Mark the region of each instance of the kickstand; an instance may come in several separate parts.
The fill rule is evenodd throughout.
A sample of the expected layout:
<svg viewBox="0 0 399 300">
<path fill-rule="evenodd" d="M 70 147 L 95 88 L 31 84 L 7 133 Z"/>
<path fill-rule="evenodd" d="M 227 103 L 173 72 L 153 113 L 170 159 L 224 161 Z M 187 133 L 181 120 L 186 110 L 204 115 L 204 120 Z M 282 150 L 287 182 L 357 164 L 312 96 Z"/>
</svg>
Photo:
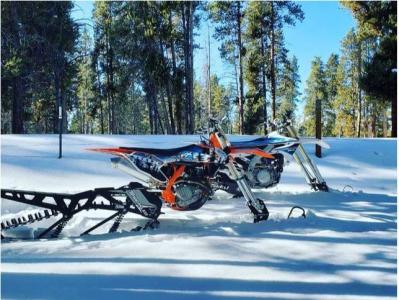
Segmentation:
<svg viewBox="0 0 399 300">
<path fill-rule="evenodd" d="M 302 210 L 302 217 L 305 218 L 306 218 L 306 214 L 304 209 L 302 207 L 298 206 L 293 206 L 290 211 L 288 215 L 287 219 L 289 219 L 293 211 L 296 209 Z"/>
</svg>

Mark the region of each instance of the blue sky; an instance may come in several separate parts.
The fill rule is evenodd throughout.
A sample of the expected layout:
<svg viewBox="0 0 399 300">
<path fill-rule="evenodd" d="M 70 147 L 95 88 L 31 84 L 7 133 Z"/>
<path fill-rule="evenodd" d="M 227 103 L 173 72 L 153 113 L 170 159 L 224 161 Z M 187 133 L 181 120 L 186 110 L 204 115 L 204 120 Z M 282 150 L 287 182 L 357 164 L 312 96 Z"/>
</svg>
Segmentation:
<svg viewBox="0 0 399 300">
<path fill-rule="evenodd" d="M 286 46 L 289 50 L 289 56 L 295 55 L 298 59 L 301 82 L 299 86 L 301 92 L 303 95 L 306 80 L 309 74 L 312 59 L 316 56 L 320 56 L 325 63 L 332 53 L 339 53 L 340 49 L 340 42 L 349 30 L 356 25 L 355 21 L 351 15 L 350 11 L 341 7 L 337 1 L 299 1 L 305 14 L 305 20 L 301 23 L 298 22 L 295 27 L 284 27 Z M 223 83 L 233 82 L 232 67 L 221 60 L 218 49 L 219 43 L 212 38 L 212 27 L 210 23 L 211 47 L 211 73 L 216 73 Z M 195 50 L 194 55 L 194 68 L 197 79 L 201 79 L 203 72 L 203 68 L 206 61 L 206 50 L 208 31 L 208 27 L 206 22 L 202 22 L 201 26 L 197 32 L 196 43 L 200 45 L 200 49 Z M 76 5 L 72 16 L 76 19 L 90 19 L 93 6 L 93 1 L 75 1 Z M 299 113 L 301 113 L 303 105 L 299 104 Z"/>
</svg>

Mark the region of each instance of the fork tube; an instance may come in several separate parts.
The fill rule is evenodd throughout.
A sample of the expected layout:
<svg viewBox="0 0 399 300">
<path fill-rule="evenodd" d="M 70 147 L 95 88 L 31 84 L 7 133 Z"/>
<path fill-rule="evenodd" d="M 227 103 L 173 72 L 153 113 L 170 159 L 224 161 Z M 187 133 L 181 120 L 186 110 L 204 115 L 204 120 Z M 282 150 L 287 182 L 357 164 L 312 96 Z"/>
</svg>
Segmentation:
<svg viewBox="0 0 399 300">
<path fill-rule="evenodd" d="M 324 182 L 324 180 L 321 175 L 318 169 L 314 164 L 312 160 L 310 158 L 301 144 L 298 147 L 300 152 L 304 159 L 306 163 L 307 163 L 314 173 L 316 177 L 319 181 L 320 183 L 323 182 Z"/>
<path fill-rule="evenodd" d="M 314 174 L 315 179 L 320 183 L 324 183 L 325 182 L 318 169 L 308 155 L 305 150 L 302 144 L 299 144 L 297 149 L 299 150 L 299 154 L 295 153 L 294 156 L 295 159 L 302 168 L 304 171 L 309 180 L 313 179 L 308 170 L 305 169 L 304 162 L 307 164 Z M 294 127 L 290 125 L 286 126 L 286 127 L 290 136 L 294 138 L 299 139 L 298 133 L 297 132 Z"/>
<path fill-rule="evenodd" d="M 253 206 L 259 213 L 263 213 L 263 208 L 257 200 L 255 196 L 252 192 L 247 182 L 237 169 L 233 162 L 232 163 L 231 161 L 227 163 L 228 170 L 229 168 L 230 173 L 233 178 L 237 183 L 243 195 L 247 202 Z"/>
</svg>

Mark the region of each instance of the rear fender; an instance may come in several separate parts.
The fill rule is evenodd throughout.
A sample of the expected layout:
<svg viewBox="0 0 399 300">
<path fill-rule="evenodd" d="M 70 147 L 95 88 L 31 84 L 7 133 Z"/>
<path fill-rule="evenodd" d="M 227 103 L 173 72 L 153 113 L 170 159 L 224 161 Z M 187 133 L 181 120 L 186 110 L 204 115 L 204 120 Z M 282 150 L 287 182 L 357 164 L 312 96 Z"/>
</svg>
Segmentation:
<svg viewBox="0 0 399 300">
<path fill-rule="evenodd" d="M 132 154 L 134 151 L 128 149 L 120 148 L 88 148 L 84 150 L 103 153 L 115 155 L 123 157 L 127 156 L 125 155 L 127 154 Z"/>
</svg>

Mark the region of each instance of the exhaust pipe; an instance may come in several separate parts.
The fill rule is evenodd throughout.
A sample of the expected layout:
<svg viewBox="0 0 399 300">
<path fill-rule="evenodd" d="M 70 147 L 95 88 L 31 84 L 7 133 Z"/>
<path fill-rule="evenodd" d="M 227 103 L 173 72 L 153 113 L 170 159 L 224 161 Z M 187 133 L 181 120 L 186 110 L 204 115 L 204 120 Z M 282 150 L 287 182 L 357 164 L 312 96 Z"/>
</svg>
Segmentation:
<svg viewBox="0 0 399 300">
<path fill-rule="evenodd" d="M 145 172 L 140 169 L 129 159 L 125 157 L 113 157 L 115 158 L 111 158 L 111 163 L 113 167 L 122 171 L 132 176 L 143 185 L 147 187 L 153 186 L 155 184 L 162 184 L 162 182 Z"/>
</svg>

